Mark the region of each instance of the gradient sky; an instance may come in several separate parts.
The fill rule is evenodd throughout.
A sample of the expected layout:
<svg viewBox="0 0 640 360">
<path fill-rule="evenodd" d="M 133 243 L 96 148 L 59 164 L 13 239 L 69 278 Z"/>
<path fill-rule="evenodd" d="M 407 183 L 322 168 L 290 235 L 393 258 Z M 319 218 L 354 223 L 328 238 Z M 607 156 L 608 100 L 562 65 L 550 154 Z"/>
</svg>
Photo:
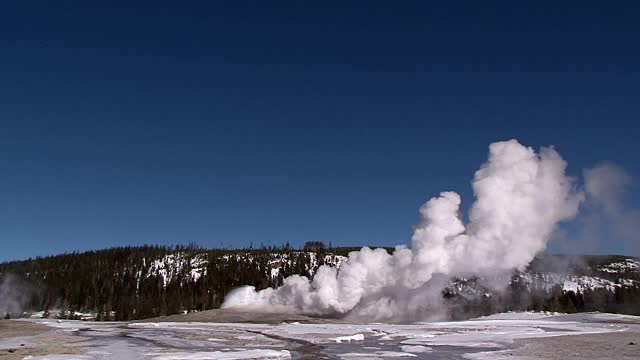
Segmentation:
<svg viewBox="0 0 640 360">
<path fill-rule="evenodd" d="M 224 6 L 217 2 L 189 3 L 192 7 L 173 7 L 159 0 L 134 6 L 130 3 L 6 1 L 0 7 L 0 261 L 69 251 L 149 243 L 166 244 L 196 242 L 204 247 L 294 244 L 316 239 L 337 245 L 389 245 L 408 243 L 419 205 L 443 190 L 459 191 L 467 208 L 472 201 L 470 183 L 473 173 L 485 159 L 490 142 L 514 138 L 530 146 L 554 145 L 569 163 L 569 173 L 581 177 L 583 168 L 611 160 L 635 175 L 640 171 L 640 123 L 640 10 L 638 2 L 536 2 L 535 7 L 514 7 L 513 2 L 369 2 L 231 2 Z M 628 195 L 629 206 L 640 208 L 640 197 L 635 186 Z M 615 238 L 606 240 L 606 252 L 621 252 Z M 564 236 L 575 239 L 579 232 L 569 225 Z"/>
</svg>

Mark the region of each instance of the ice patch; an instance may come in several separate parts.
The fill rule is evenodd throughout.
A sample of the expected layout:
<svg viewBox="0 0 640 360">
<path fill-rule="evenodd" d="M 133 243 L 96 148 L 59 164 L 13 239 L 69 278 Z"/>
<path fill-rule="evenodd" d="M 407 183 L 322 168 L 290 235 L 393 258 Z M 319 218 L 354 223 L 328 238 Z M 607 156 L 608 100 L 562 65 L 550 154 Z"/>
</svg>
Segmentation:
<svg viewBox="0 0 640 360">
<path fill-rule="evenodd" d="M 593 313 L 571 314 L 545 313 L 523 313 L 499 314 L 467 321 L 443 322 L 412 324 L 297 324 L 203 323 L 112 323 L 100 322 L 21 320 L 50 326 L 61 330 L 27 338 L 12 338 L 0 340 L 0 349 L 16 348 L 21 344 L 35 345 L 53 334 L 59 334 L 71 329 L 92 330 L 83 335 L 95 338 L 97 342 L 81 342 L 76 346 L 86 353 L 79 355 L 60 355 L 35 357 L 29 358 L 35 360 L 141 359 L 151 360 L 206 359 L 284 359 L 300 355 L 294 350 L 290 353 L 285 350 L 283 341 L 270 339 L 269 335 L 293 341 L 297 339 L 316 344 L 322 344 L 321 349 L 338 358 L 347 359 L 413 357 L 423 358 L 461 357 L 464 353 L 482 351 L 485 355 L 472 354 L 477 358 L 491 359 L 494 352 L 486 351 L 507 349 L 517 339 L 624 331 L 640 322 L 640 317 L 624 315 Z M 159 344 L 151 348 L 138 345 L 141 338 Z M 454 350 L 438 347 L 442 345 L 455 346 Z M 119 336 L 128 324 L 126 337 Z"/>
<path fill-rule="evenodd" d="M 409 353 L 404 352 L 384 351 L 379 351 L 372 353 L 358 353 L 352 352 L 350 353 L 340 354 L 339 357 L 346 360 L 351 359 L 364 359 L 377 358 L 406 357 L 416 357 L 417 355 Z"/>
<path fill-rule="evenodd" d="M 27 356 L 22 359 L 24 360 L 86 360 L 91 359 L 91 357 L 83 355 L 70 355 L 64 354 L 66 355 L 56 355 L 34 356 Z"/>
<path fill-rule="evenodd" d="M 284 350 L 250 349 L 252 350 L 245 350 L 222 352 L 223 351 L 205 352 L 186 352 L 164 353 L 150 353 L 145 355 L 151 356 L 153 360 L 198 360 L 217 359 L 228 360 L 251 359 L 291 359 L 290 351 Z"/>
<path fill-rule="evenodd" d="M 414 353 L 420 353 L 431 352 L 432 348 L 426 346 L 416 345 L 403 345 L 400 347 L 403 352 Z"/>
<path fill-rule="evenodd" d="M 364 335 L 360 333 L 361 334 L 356 334 L 349 336 L 344 336 L 336 337 L 335 340 L 338 343 L 355 341 L 363 341 L 364 339 Z"/>
<path fill-rule="evenodd" d="M 541 312 L 527 311 L 525 312 L 510 312 L 494 314 L 473 319 L 470 321 L 493 320 L 535 320 L 548 318 L 554 316 L 565 315 L 567 314 L 555 312 Z"/>
</svg>

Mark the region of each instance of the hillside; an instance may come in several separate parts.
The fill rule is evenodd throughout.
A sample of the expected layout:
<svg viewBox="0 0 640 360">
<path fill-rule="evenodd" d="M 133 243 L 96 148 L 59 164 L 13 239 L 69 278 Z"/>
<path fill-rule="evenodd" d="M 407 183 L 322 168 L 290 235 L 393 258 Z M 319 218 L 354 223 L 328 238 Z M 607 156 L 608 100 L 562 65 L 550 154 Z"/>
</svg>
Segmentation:
<svg viewBox="0 0 640 360">
<path fill-rule="evenodd" d="M 295 274 L 312 277 L 318 267 L 325 264 L 339 268 L 355 248 L 325 248 L 321 243 L 308 243 L 303 250 L 280 248 L 235 250 L 203 249 L 193 246 L 164 247 L 152 246 L 117 248 L 16 261 L 0 264 L 0 312 L 16 316 L 50 316 L 107 320 L 133 320 L 218 308 L 223 301 L 226 294 L 238 286 L 251 285 L 259 289 L 281 285 L 285 277 Z M 449 306 L 449 318 L 457 319 L 509 310 L 530 310 L 567 312 L 586 311 L 601 311 L 640 314 L 640 261 L 636 258 L 613 256 L 538 256 L 525 272 L 512 274 L 507 291 L 498 291 L 488 285 L 487 279 L 456 277 L 442 291 L 443 300 Z"/>
</svg>

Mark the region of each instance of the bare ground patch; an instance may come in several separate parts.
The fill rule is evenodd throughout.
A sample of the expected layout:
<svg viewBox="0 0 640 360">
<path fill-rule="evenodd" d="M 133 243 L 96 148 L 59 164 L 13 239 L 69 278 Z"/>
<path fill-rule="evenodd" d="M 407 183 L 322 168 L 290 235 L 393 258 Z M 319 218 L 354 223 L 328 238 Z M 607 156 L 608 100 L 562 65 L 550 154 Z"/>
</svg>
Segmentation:
<svg viewBox="0 0 640 360">
<path fill-rule="evenodd" d="M 28 356 L 58 355 L 65 354 L 78 354 L 82 353 L 82 349 L 77 345 L 86 339 L 81 337 L 66 334 L 42 324 L 38 324 L 33 322 L 16 320 L 8 320 L 4 321 L 0 321 L 0 340 L 13 340 L 8 347 L 3 347 L 0 351 L 0 360 L 14 360 L 23 359 Z"/>
<path fill-rule="evenodd" d="M 469 356 L 469 358 L 482 359 L 520 359 L 527 360 L 542 359 L 553 360 L 580 359 L 595 360 L 608 359 L 625 360 L 638 359 L 640 355 L 640 329 L 628 329 L 627 331 L 593 334 L 587 334 L 521 339 L 515 340 L 516 348 L 485 354 L 481 356 Z"/>
</svg>

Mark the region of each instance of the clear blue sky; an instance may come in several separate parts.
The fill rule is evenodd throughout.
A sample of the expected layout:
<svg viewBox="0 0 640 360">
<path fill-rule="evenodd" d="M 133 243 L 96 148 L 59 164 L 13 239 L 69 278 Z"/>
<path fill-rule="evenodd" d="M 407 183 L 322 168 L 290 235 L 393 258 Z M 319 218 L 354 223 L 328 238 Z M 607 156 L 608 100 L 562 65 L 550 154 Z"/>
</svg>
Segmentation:
<svg viewBox="0 0 640 360">
<path fill-rule="evenodd" d="M 515 137 L 530 146 L 555 145 L 578 177 L 584 168 L 608 159 L 622 165 L 635 176 L 639 171 L 640 4 L 633 2 L 537 2 L 533 4 L 467 1 L 341 2 L 209 2 L 195 3 L 171 2 L 123 3 L 6 1 L 0 7 L 0 261 L 77 250 L 149 243 L 170 244 L 194 241 L 205 247 L 283 244 L 319 240 L 336 245 L 391 245 L 408 242 L 421 203 L 445 189 L 460 192 L 467 206 L 472 202 L 469 183 L 476 168 L 485 161 L 488 143 Z"/>
</svg>

